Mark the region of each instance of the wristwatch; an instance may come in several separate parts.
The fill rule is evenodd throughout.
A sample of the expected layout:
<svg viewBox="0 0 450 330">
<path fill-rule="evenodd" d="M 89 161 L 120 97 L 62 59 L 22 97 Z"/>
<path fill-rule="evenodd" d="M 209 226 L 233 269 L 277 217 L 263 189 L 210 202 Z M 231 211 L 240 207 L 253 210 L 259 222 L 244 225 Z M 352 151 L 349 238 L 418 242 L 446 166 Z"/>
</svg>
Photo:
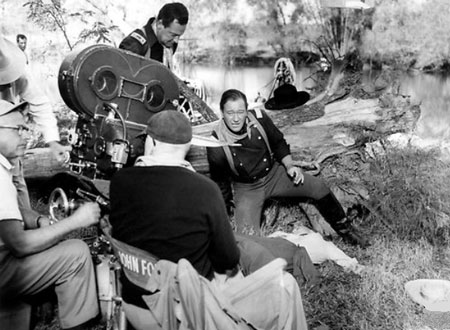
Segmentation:
<svg viewBox="0 0 450 330">
<path fill-rule="evenodd" d="M 42 215 L 40 215 L 36 218 L 36 222 L 37 228 L 41 228 L 40 220 L 43 219 L 49 219 L 49 225 L 50 225 L 54 224 L 54 221 L 53 221 L 46 216 Z"/>
</svg>

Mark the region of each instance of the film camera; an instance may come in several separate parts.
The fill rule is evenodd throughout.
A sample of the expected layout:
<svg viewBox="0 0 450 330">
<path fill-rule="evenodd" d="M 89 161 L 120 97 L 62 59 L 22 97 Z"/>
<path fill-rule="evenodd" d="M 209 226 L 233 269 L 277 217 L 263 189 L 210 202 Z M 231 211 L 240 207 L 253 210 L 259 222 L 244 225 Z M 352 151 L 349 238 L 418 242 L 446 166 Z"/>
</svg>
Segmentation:
<svg viewBox="0 0 450 330">
<path fill-rule="evenodd" d="M 73 145 L 73 151 L 71 157 L 73 170 L 91 178 L 108 178 L 111 173 L 133 161 L 142 151 L 139 144 L 139 136 L 151 115 L 165 109 L 176 109 L 179 103 L 180 94 L 176 80 L 170 71 L 160 63 L 128 52 L 103 45 L 90 46 L 81 52 L 69 55 L 62 64 L 58 76 L 59 89 L 65 103 L 79 115 L 75 135 L 71 138 Z"/>
<path fill-rule="evenodd" d="M 68 141 L 72 146 L 68 171 L 56 175 L 49 186 L 58 188 L 50 196 L 50 209 L 52 216 L 59 217 L 67 216 L 77 204 L 75 200 L 81 198 L 76 189 L 107 198 L 109 187 L 109 180 L 114 173 L 121 168 L 133 164 L 136 158 L 143 153 L 143 131 L 149 118 L 157 112 L 168 109 L 178 109 L 180 102 L 180 94 L 177 82 L 170 70 L 160 63 L 107 45 L 94 45 L 80 51 L 69 54 L 61 65 L 58 77 L 59 90 L 65 103 L 78 114 L 77 126 L 69 135 Z"/>
</svg>

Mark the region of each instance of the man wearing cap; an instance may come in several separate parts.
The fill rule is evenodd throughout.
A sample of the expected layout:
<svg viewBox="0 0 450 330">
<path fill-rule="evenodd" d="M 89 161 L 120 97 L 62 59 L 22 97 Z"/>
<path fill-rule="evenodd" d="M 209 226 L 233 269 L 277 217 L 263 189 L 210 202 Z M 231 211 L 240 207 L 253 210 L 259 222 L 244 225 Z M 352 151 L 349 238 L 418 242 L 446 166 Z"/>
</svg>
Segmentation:
<svg viewBox="0 0 450 330">
<path fill-rule="evenodd" d="M 63 164 L 66 159 L 66 153 L 70 148 L 59 145 L 59 135 L 56 118 L 53 112 L 49 101 L 43 92 L 39 88 L 37 83 L 32 80 L 30 75 L 26 69 L 26 61 L 24 53 L 13 43 L 0 35 L 0 99 L 8 101 L 16 104 L 21 100 L 29 102 L 29 113 L 37 125 L 38 129 L 42 132 L 45 141 L 50 147 L 57 160 Z M 15 171 L 14 178 L 14 183 L 18 189 L 19 197 L 19 204 L 21 208 L 31 209 L 28 193 L 23 174 L 21 159 L 16 157 L 14 167 Z"/>
<path fill-rule="evenodd" d="M 159 258 L 176 263 L 183 258 L 189 261 L 199 274 L 210 280 L 214 278 L 214 273 L 225 274 L 232 277 L 236 272 L 240 255 L 220 191 L 216 184 L 208 178 L 195 172 L 185 158 L 191 144 L 192 136 L 192 128 L 187 118 L 182 114 L 173 110 L 166 110 L 153 115 L 148 122 L 144 155 L 138 158 L 134 167 L 126 168 L 116 173 L 111 182 L 110 190 L 111 210 L 110 219 L 113 237 L 128 244 L 149 252 Z M 251 315 L 247 320 L 267 329 L 267 320 L 287 317 L 283 329 L 306 329 L 306 325 L 300 293 L 294 278 L 290 274 L 284 273 L 282 279 L 272 276 L 273 301 L 260 300 L 253 304 L 247 304 L 243 311 L 244 315 Z M 151 293 L 132 285 L 128 280 L 123 279 L 123 295 L 125 310 L 127 317 L 136 329 L 160 329 L 141 296 Z M 277 298 L 281 295 L 285 298 L 282 305 Z M 279 292 L 288 291 L 287 297 Z M 280 313 L 281 305 L 285 309 Z M 243 299 L 248 296 L 243 294 Z"/>
<path fill-rule="evenodd" d="M 358 235 L 348 220 L 345 213 L 337 199 L 323 180 L 303 173 L 300 168 L 294 165 L 290 152 L 289 146 L 281 133 L 268 116 L 260 109 L 248 111 L 247 97 L 240 91 L 231 89 L 224 92 L 221 98 L 220 105 L 223 117 L 212 134 L 221 141 L 229 143 L 239 144 L 240 146 L 224 146 L 220 148 L 208 148 L 207 153 L 211 177 L 221 187 L 223 196 L 228 206 L 234 199 L 235 209 L 235 218 L 238 233 L 249 230 L 260 234 L 261 215 L 264 203 L 269 197 L 309 198 L 313 199 L 319 211 L 336 232 L 348 242 L 352 244 L 367 245 L 366 241 Z"/>
<path fill-rule="evenodd" d="M 177 48 L 179 39 L 185 32 L 189 17 L 188 10 L 182 3 L 175 2 L 166 4 L 161 8 L 156 18 L 152 17 L 142 29 L 136 29 L 120 43 L 119 48 L 124 49 L 145 57 L 158 61 L 172 69 L 172 57 Z"/>
<path fill-rule="evenodd" d="M 92 203 L 88 203 L 81 206 L 69 217 L 50 226 L 46 223 L 35 219 L 19 208 L 16 189 L 13 183 L 13 163 L 17 157 L 22 157 L 25 151 L 28 128 L 20 111 L 27 103 L 22 103 L 16 106 L 4 100 L 0 100 L 0 262 L 0 323 L 2 330 L 12 330 L 29 329 L 29 316 L 17 320 L 15 312 L 17 307 L 23 305 L 23 299 L 49 288 L 54 288 L 58 299 L 58 309 L 61 327 L 65 329 L 77 328 L 83 329 L 82 325 L 98 315 L 98 306 L 94 271 L 89 250 L 86 244 L 80 240 L 61 240 L 73 230 L 96 224 L 100 215 L 99 205 Z"/>
</svg>

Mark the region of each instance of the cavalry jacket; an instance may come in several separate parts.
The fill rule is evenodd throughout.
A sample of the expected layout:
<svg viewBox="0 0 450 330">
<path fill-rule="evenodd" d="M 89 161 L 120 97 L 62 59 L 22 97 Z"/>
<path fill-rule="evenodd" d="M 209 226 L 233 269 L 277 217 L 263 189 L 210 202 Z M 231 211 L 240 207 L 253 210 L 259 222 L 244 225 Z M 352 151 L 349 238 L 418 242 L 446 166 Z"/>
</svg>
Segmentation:
<svg viewBox="0 0 450 330">
<path fill-rule="evenodd" d="M 264 111 L 260 110 L 254 111 L 249 109 L 249 113 L 254 115 L 263 128 L 270 146 L 269 150 L 264 138 L 255 125 L 251 127 L 249 136 L 237 141 L 242 146 L 234 147 L 229 146 L 237 174 L 232 170 L 230 166 L 223 148 L 207 148 L 207 155 L 210 168 L 211 178 L 218 183 L 221 189 L 227 205 L 231 198 L 231 181 L 247 183 L 251 183 L 266 176 L 272 167 L 275 161 L 280 162 L 286 156 L 290 154 L 290 149 L 283 135 L 270 118 Z M 211 135 L 218 137 L 215 131 Z M 243 130 L 248 129 L 244 126 Z"/>
<path fill-rule="evenodd" d="M 120 49 L 124 49 L 132 52 L 139 55 L 153 59 L 162 63 L 163 62 L 164 48 L 159 42 L 152 28 L 152 25 L 155 20 L 155 17 L 151 17 L 145 26 L 141 29 L 137 29 L 133 31 L 130 35 L 123 39 L 119 46 Z M 176 51 L 177 45 L 176 42 L 173 47 L 173 53 Z M 148 54 L 148 50 L 150 55 L 146 56 Z"/>
</svg>

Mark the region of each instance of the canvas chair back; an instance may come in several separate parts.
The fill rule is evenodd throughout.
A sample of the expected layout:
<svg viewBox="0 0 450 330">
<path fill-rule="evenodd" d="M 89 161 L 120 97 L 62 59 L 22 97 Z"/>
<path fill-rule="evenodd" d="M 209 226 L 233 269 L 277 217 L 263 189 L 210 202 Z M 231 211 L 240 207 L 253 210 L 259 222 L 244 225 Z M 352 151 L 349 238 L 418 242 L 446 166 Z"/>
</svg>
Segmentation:
<svg viewBox="0 0 450 330">
<path fill-rule="evenodd" d="M 150 295 L 143 295 L 142 297 L 160 330 L 178 330 L 177 322 L 176 309 L 177 302 L 172 289 L 175 276 L 176 264 L 167 260 L 160 259 L 148 252 L 125 243 L 110 236 L 109 233 L 103 230 L 109 240 L 114 252 L 125 275 L 131 283 L 150 292 Z"/>
<path fill-rule="evenodd" d="M 158 291 L 158 295 L 143 296 L 143 299 L 159 324 L 161 329 L 168 330 L 176 329 L 183 330 L 246 330 L 257 329 L 243 319 L 225 296 L 215 289 L 207 279 L 199 275 L 187 259 L 182 259 L 176 264 L 166 260 L 161 260 L 146 251 L 134 247 L 111 237 L 111 227 L 106 227 L 102 230 L 110 242 L 114 252 L 126 276 L 133 284 L 152 292 Z M 179 302 L 181 309 L 177 311 L 175 300 Z"/>
<path fill-rule="evenodd" d="M 146 289 L 150 288 L 149 287 L 150 280 L 155 270 L 155 266 L 159 259 L 155 256 L 148 252 L 132 246 L 115 239 L 111 236 L 107 235 L 114 252 L 121 266 L 124 273 L 130 282 L 137 286 Z"/>
</svg>

